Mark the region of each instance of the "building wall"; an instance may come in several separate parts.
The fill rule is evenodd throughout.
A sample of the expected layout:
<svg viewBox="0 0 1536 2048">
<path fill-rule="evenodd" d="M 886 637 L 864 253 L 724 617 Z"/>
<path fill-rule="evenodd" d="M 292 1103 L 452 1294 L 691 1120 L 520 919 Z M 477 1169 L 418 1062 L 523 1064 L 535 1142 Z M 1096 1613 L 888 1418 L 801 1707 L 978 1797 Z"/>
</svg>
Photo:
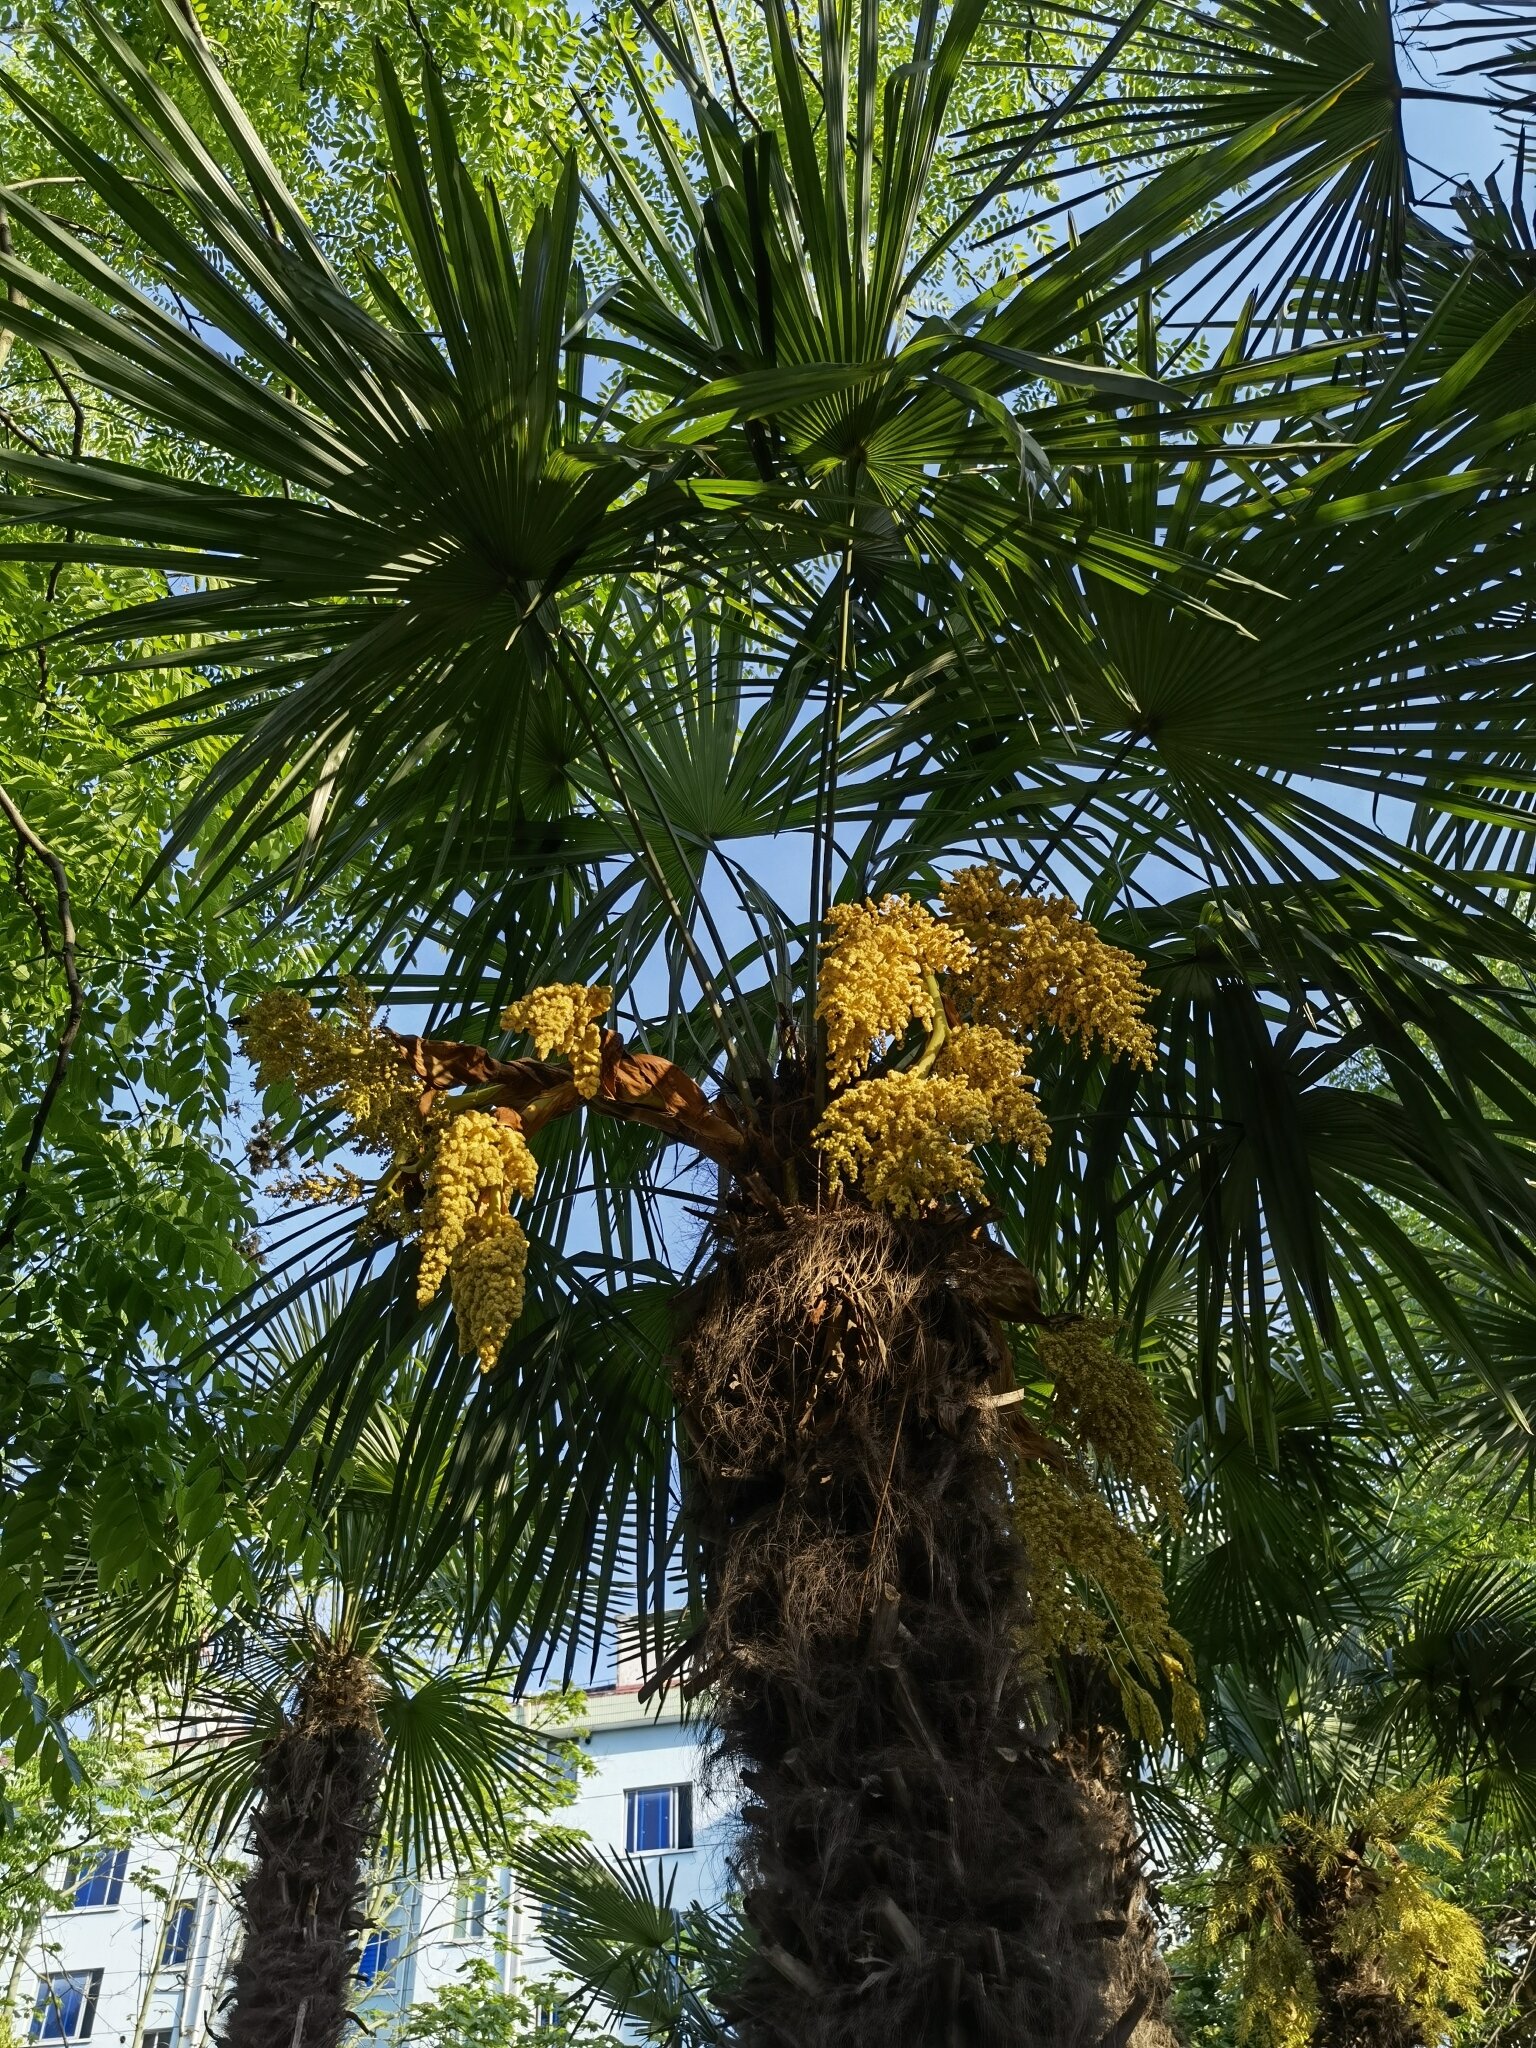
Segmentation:
<svg viewBox="0 0 1536 2048">
<path fill-rule="evenodd" d="M 24 2035 L 31 2021 L 40 1977 L 45 1973 L 102 1970 L 101 1985 L 90 2035 L 74 2037 L 110 2048 L 207 2048 L 216 2038 L 218 2006 L 225 1992 L 235 1925 L 227 1886 L 189 1875 L 173 1844 L 146 1840 L 133 1845 L 118 1903 L 46 1915 L 41 1937 L 12 1973 L 12 2013 Z M 686 1786 L 691 1789 L 694 1847 L 644 1859 L 672 1881 L 674 1904 L 717 1901 L 727 1887 L 731 1808 L 703 1783 L 699 1738 L 683 1721 L 675 1697 L 643 1706 L 633 1682 L 587 1694 L 583 1724 L 571 1730 L 590 1765 L 558 1821 L 584 1832 L 602 1851 L 626 1852 L 626 1792 L 656 1786 Z M 490 1877 L 485 1932 L 456 1931 L 457 1884 L 436 1880 L 403 1883 L 388 1907 L 394 1955 L 387 1975 L 363 1999 L 361 2011 L 371 2026 L 429 1996 L 477 1955 L 496 1962 L 506 1980 L 549 1974 L 534 1912 L 517 1898 L 507 1871 Z M 167 1907 L 159 1894 L 194 1902 L 193 1934 L 187 1963 L 159 1970 Z"/>
<path fill-rule="evenodd" d="M 222 1935 L 228 1912 L 217 1888 L 191 1870 L 175 1844 L 146 1837 L 132 1845 L 117 1902 L 46 1915 L 39 1938 L 9 1972 L 14 2018 L 24 2033 L 32 2020 L 40 1979 L 67 1973 L 101 1973 L 89 2039 L 134 2048 L 140 2039 L 169 2031 L 174 2042 L 191 1991 L 194 2002 L 211 1959 L 222 1972 Z M 193 1907 L 192 1935 L 185 1964 L 160 1968 L 169 1912 L 184 1901 Z"/>
</svg>

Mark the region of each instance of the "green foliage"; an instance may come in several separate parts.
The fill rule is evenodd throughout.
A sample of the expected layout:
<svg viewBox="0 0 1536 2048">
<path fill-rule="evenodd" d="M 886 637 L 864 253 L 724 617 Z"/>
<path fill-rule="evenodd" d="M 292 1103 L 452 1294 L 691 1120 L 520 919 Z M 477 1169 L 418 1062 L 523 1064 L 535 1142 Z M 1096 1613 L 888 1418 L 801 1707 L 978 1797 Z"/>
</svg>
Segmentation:
<svg viewBox="0 0 1536 2048">
<path fill-rule="evenodd" d="M 569 1799 L 581 1753 L 558 1735 L 580 1708 L 576 1696 L 554 1692 L 529 1705 L 519 1701 L 513 1668 L 492 1658 L 497 1621 L 478 1629 L 466 1622 L 469 1556 L 432 1559 L 390 1539 L 390 1513 L 413 1387 L 409 1373 L 379 1402 L 351 1456 L 345 1483 L 317 1510 L 311 1481 L 325 1414 L 298 1444 L 289 1442 L 293 1382 L 278 1378 L 286 1359 L 273 1350 L 253 1385 L 221 1388 L 219 1453 L 179 1495 L 177 1570 L 164 1578 L 124 1585 L 97 1569 L 49 1587 L 51 1602 L 105 1697 L 122 1697 L 150 1686 L 174 1705 L 186 1733 L 159 1780 L 191 1839 L 219 1844 L 239 1837 L 270 1741 L 293 1723 L 310 1674 L 326 1659 L 361 1660 L 377 1685 L 376 1709 L 385 1755 L 376 1850 L 385 1868 L 448 1872 L 505 1859 L 529 1819 Z M 245 1523 L 234 1543 L 223 1521 L 233 1505 Z M 295 1345 L 309 1340 L 303 1323 L 286 1333 Z M 230 1571 L 217 1531 L 233 1553 Z"/>
<path fill-rule="evenodd" d="M 582 1837 L 547 1828 L 529 1836 L 516 1850 L 513 1867 L 520 1888 L 542 1908 L 542 1940 L 555 1964 L 601 2012 L 667 2048 L 722 2048 L 731 2036 L 724 2010 L 755 1949 L 756 1935 L 736 1904 L 674 1906 L 672 1897 L 676 1876 L 636 1859 L 600 1855 Z"/>
<path fill-rule="evenodd" d="M 1174 1987 L 1170 2016 L 1182 2048 L 1240 2048 L 1238 1998 L 1219 1957 L 1205 1944 L 1195 1942 L 1176 1945 L 1166 1955 Z"/>
<path fill-rule="evenodd" d="M 947 278 L 954 230 L 924 212 L 989 24 L 981 5 L 912 28 L 934 61 L 907 67 L 848 22 L 825 42 L 769 10 L 758 126 L 716 76 L 705 30 L 656 45 L 674 96 L 627 72 L 642 179 L 610 150 L 600 211 L 566 173 L 542 209 L 493 208 L 474 183 L 478 142 L 455 136 L 453 92 L 385 65 L 378 85 L 403 253 L 390 278 L 342 279 L 174 9 L 161 22 L 178 61 L 140 76 L 130 49 L 91 43 L 143 110 L 126 164 L 99 149 L 117 114 L 95 73 L 25 112 L 124 229 L 121 279 L 42 208 L 16 200 L 20 342 L 86 364 L 101 407 L 150 434 L 133 491 L 98 466 L 16 451 L 14 516 L 68 528 L 83 562 L 120 557 L 177 581 L 172 607 L 94 624 L 103 645 L 184 637 L 161 677 L 167 717 L 217 750 L 182 821 L 216 873 L 259 859 L 301 894 L 337 884 L 382 993 L 433 997 L 471 1033 L 541 974 L 666 991 L 640 1028 L 737 1092 L 772 1066 L 778 1018 L 805 1014 L 825 899 L 905 883 L 1001 828 L 1007 864 L 1064 886 L 1098 875 L 1094 917 L 1151 956 L 1161 1053 L 1145 1082 L 1063 1055 L 1041 1081 L 1061 1141 L 1044 1172 L 996 1169 L 1000 1225 L 1060 1299 L 1099 1263 L 1134 1327 L 1162 1277 L 1193 1269 L 1202 1402 L 1231 1374 L 1241 1408 L 1264 1411 L 1287 1345 L 1317 1389 L 1355 1353 L 1383 1380 L 1454 1345 L 1490 1380 L 1498 1370 L 1459 1275 L 1506 1269 L 1536 1230 L 1524 1133 L 1536 1075 L 1514 1037 L 1530 929 L 1440 842 L 1481 776 L 1499 781 L 1523 716 L 1493 661 L 1476 724 L 1460 717 L 1464 650 L 1504 631 L 1499 563 L 1519 557 L 1521 514 L 1458 395 L 1501 351 L 1508 323 L 1413 356 L 1321 335 L 1280 356 L 1246 313 L 1202 370 L 1159 330 L 1151 294 L 1332 194 L 1379 257 L 1432 284 L 1429 246 L 1359 182 L 1367 160 L 1395 179 L 1390 93 L 1324 37 L 1298 59 L 1278 17 L 1240 50 L 1213 18 L 1211 84 L 1172 86 L 1160 106 L 1194 140 L 1082 233 L 941 323 L 913 322 L 911 292 Z M 549 1136 L 517 1378 L 533 1413 L 603 1417 L 572 1445 L 550 1432 L 540 1627 L 554 1628 L 593 1541 L 616 1543 L 599 1474 L 624 1474 L 648 1532 L 670 1463 L 650 1317 L 627 1314 L 623 1398 L 592 1398 L 602 1321 L 679 1267 L 658 1213 L 666 1192 L 628 1133 Z M 389 1348 L 422 1337 L 405 1258 L 368 1275 L 331 1345 L 335 1383 L 371 1401 Z M 462 1512 L 509 1416 L 466 1407 L 444 1347 L 422 1418 L 434 1445 L 463 1417 Z M 749 872 L 788 833 L 811 854 L 819 900 L 800 911 Z M 241 348 L 235 361 L 128 287 L 146 265 Z M 1135 1284 L 1117 1256 L 1130 1189 L 1154 1208 Z M 230 187 L 184 136 L 183 103 L 243 171 Z M 1413 807 L 1406 847 L 1370 824 L 1360 792 Z M 1055 144 L 1026 131 L 1017 190 L 1056 174 Z M 839 698 L 837 773 L 808 740 L 827 692 Z M 582 1187 L 612 1190 L 595 1285 Z M 716 902 L 738 896 L 759 937 L 743 951 L 723 933 Z M 1449 1270 L 1417 1249 L 1411 1223 L 1445 1228 L 1460 1248 Z M 188 215 L 145 202 L 134 177 L 176 178 Z M 54 299 L 43 280 L 64 270 L 113 316 Z M 1524 845 L 1521 807 L 1488 796 L 1487 822 Z M 826 590 L 851 576 L 847 662 Z M 1367 1047 L 1386 1081 L 1374 1096 L 1347 1085 Z M 433 974 L 391 962 L 405 945 L 438 945 Z M 1090 94 L 1098 77 L 1086 27 L 1074 79 Z M 680 153 L 670 123 L 685 99 L 694 143 Z M 565 287 L 584 236 L 597 271 Z M 1457 1072 L 1501 1113 L 1474 1114 Z M 817 793 L 836 784 L 840 841 Z M 508 1502 L 521 1548 L 534 1510 Z"/>
<path fill-rule="evenodd" d="M 43 1779 L 35 1761 L 12 1768 L 6 1773 L 4 1821 L 0 1828 L 0 1947 L 8 1952 L 31 1937 L 44 1911 L 64 1909 L 71 1901 L 55 1881 L 59 1862 L 72 1847 L 124 1848 L 172 1819 L 165 1801 L 151 1786 L 151 1761 L 143 1731 L 130 1727 L 80 1737 L 75 1746 L 81 1769 L 81 1782 L 61 1799 Z"/>
<path fill-rule="evenodd" d="M 462 1964 L 455 1980 L 419 2003 L 383 2037 L 394 2048 L 620 2048 L 614 2037 L 590 2025 L 572 2007 L 572 1993 L 554 1981 L 517 1977 L 509 1990 L 503 1988 L 500 1972 L 482 1957 Z"/>
<path fill-rule="evenodd" d="M 139 1888 L 166 1905 L 173 1895 L 137 1860 L 149 1843 L 174 1846 L 182 1869 L 227 1882 L 230 1867 L 182 1841 L 179 1810 L 158 1778 L 151 1722 L 131 1714 L 111 1723 L 99 1721 L 86 1734 L 76 1730 L 71 1752 L 77 1775 L 60 1792 L 36 1761 L 6 1769 L 0 1825 L 0 1972 L 14 1970 L 37 1943 L 45 1914 L 67 1910 L 74 1896 L 57 1882 L 71 1852 L 129 1849 L 128 1875 Z M 0 2011 L 0 2043 L 6 2040 L 7 2015 Z"/>
<path fill-rule="evenodd" d="M 431 72 L 448 92 L 472 167 L 527 209 L 578 132 L 575 83 L 611 90 L 619 44 L 635 42 L 622 16 L 587 21 L 551 1 L 469 7 L 446 0 L 364 0 L 344 7 L 305 0 L 203 0 L 196 11 L 200 30 L 307 213 L 354 276 L 372 262 L 394 270 L 403 252 L 398 217 L 390 203 L 373 53 L 380 41 L 396 54 L 413 112 L 421 111 L 423 69 Z M 86 5 L 21 0 L 12 75 L 61 89 L 73 115 L 97 141 L 110 146 L 114 130 L 88 86 L 61 64 L 55 34 L 83 42 L 93 19 Z M 176 69 L 177 47 L 158 8 L 135 1 L 112 11 L 112 21 L 154 76 L 165 79 Z M 28 126 L 12 117 L 0 125 L 6 180 L 68 174 Z M 90 194 L 77 188 L 71 197 L 89 210 Z"/>
</svg>

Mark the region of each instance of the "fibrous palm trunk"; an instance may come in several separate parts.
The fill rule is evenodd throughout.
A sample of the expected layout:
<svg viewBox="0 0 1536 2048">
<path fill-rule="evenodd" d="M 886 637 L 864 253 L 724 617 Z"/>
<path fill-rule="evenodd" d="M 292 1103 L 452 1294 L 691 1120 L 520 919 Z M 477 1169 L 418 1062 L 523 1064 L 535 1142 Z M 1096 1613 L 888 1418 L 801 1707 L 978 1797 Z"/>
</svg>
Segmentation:
<svg viewBox="0 0 1536 2048">
<path fill-rule="evenodd" d="M 335 2048 L 343 2039 L 365 1917 L 367 1872 L 377 1819 L 383 1752 L 375 1708 L 376 1684 L 364 1659 L 329 1654 L 316 1661 L 301 1691 L 297 1717 L 270 1746 L 263 1762 L 249 1844 L 254 1864 L 241 1892 L 242 1944 L 233 1972 L 232 2004 L 221 2035 L 225 2048 Z"/>
<path fill-rule="evenodd" d="M 1343 1859 L 1324 1876 L 1307 1860 L 1296 1858 L 1289 1873 L 1301 1937 L 1310 1958 L 1319 2002 L 1311 2048 L 1428 2048 L 1424 2025 L 1373 1966 L 1369 1956 L 1351 1952 L 1338 1938 L 1347 1914 L 1357 1903 L 1361 1882 L 1370 1875 L 1363 1861 L 1363 1842 L 1351 1843 Z"/>
<path fill-rule="evenodd" d="M 1010 1514 L 1008 1472 L 1019 1441 L 1018 1410 L 989 1397 L 1014 1382 L 996 1306 L 1029 1278 L 961 1221 L 904 1223 L 849 1206 L 737 1214 L 679 1353 L 678 1392 L 690 1439 L 690 1484 L 712 1583 L 697 1678 L 709 1686 L 723 1754 L 744 1782 L 742 1880 L 761 1949 L 733 2013 L 741 2048 L 918 2048 L 1148 2048 L 1160 2038 L 1165 1981 L 1144 1927 L 1144 1882 L 1126 1809 L 1101 1761 L 1051 1740 L 1029 1674 L 1026 1560 Z"/>
</svg>

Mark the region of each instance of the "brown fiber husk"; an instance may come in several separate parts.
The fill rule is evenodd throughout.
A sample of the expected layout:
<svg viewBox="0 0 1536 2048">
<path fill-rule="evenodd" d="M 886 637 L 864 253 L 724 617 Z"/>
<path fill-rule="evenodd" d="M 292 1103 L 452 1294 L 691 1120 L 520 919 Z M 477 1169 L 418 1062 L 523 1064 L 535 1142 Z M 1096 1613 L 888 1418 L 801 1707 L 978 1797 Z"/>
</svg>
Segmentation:
<svg viewBox="0 0 1536 2048">
<path fill-rule="evenodd" d="M 1010 1516 L 1008 1476 L 1016 1442 L 1006 1412 L 984 1398 L 1013 1380 L 1003 1331 L 980 1297 L 985 1248 L 962 1221 L 902 1223 L 851 1205 L 736 1219 L 679 1348 L 676 1385 L 690 1440 L 689 1501 L 710 1562 L 709 1607 L 693 1678 L 710 1689 L 722 1763 L 739 1773 L 744 1789 L 739 1866 L 761 1950 L 732 2014 L 740 2048 L 1161 2048 L 1166 1981 L 1152 1943 L 1143 1875 L 1108 1736 L 1046 1725 L 1028 1664 L 1027 1563 Z"/>
</svg>

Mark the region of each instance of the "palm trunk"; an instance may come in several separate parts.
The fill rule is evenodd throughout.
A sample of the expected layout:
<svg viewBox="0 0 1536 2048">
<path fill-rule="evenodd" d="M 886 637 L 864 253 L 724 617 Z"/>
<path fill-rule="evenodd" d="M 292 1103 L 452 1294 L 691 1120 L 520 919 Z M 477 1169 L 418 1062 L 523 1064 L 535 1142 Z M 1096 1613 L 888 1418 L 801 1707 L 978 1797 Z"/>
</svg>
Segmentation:
<svg viewBox="0 0 1536 2048">
<path fill-rule="evenodd" d="M 1009 1510 L 1011 1411 L 986 1399 L 1014 1379 L 995 1305 L 1001 1276 L 1017 1290 L 1028 1277 L 959 1222 L 906 1223 L 844 1207 L 752 1214 L 739 1221 L 680 1350 L 677 1391 L 690 1437 L 692 1502 L 710 1565 L 709 1612 L 696 1677 L 710 1687 L 723 1757 L 739 1770 L 745 1790 L 741 1876 L 761 1949 L 732 2014 L 742 2048 L 1127 2048 L 1159 2039 L 1162 1980 L 1155 1966 L 1127 1963 L 1141 1934 L 1143 1881 L 1132 1832 L 1098 1772 L 1055 1750 L 1027 1670 L 1027 1564 Z"/>
<path fill-rule="evenodd" d="M 1123 1914 L 1112 1971 L 1110 2007 L 1119 2017 L 1107 2041 L 1124 2041 L 1126 2048 L 1181 2048 L 1168 2016 L 1174 1986 L 1158 1945 L 1152 1887 L 1144 1867 L 1140 1831 L 1126 1789 L 1120 1739 L 1093 1710 L 1093 1699 L 1104 1699 L 1103 1670 L 1094 1669 L 1086 1700 L 1073 1694 L 1071 1731 L 1061 1742 L 1058 1754 L 1095 1804 L 1109 1844 L 1109 1864 L 1117 1874 L 1113 1903 Z"/>
<path fill-rule="evenodd" d="M 1346 1860 L 1322 1877 L 1307 1859 L 1294 1858 L 1290 1875 L 1298 1916 L 1298 1929 L 1312 1964 L 1319 2010 L 1310 2048 L 1427 2048 L 1425 2030 L 1411 2010 L 1373 1967 L 1368 1956 L 1340 1953 L 1337 1943 L 1343 1922 L 1357 1900 L 1363 1844 L 1351 1844 Z"/>
<path fill-rule="evenodd" d="M 376 1826 L 383 1753 L 374 1703 L 376 1686 L 364 1660 L 340 1655 L 316 1661 L 301 1692 L 298 1716 L 271 1745 L 264 1760 L 251 1832 L 252 1870 L 241 1891 L 242 1946 L 233 1971 L 233 2004 L 221 2036 L 223 2048 L 337 2048 L 343 2037 L 366 1911 L 366 1876 Z"/>
</svg>

